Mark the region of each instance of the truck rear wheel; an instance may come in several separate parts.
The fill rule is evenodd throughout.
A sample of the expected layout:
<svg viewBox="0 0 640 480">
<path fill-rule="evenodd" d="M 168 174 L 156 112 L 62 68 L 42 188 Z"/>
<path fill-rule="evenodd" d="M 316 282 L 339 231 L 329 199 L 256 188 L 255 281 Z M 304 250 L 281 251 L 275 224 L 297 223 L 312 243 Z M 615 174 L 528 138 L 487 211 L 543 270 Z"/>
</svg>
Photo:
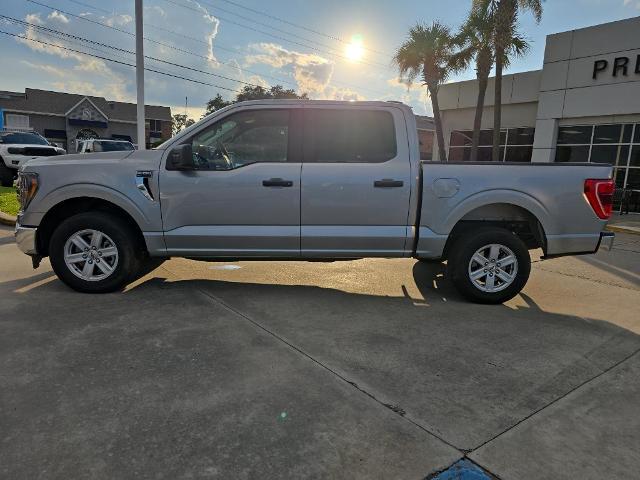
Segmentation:
<svg viewBox="0 0 640 480">
<path fill-rule="evenodd" d="M 466 298 L 477 303 L 494 304 L 502 303 L 512 298 L 520 292 L 527 282 L 530 273 L 531 261 L 526 245 L 514 234 L 506 229 L 491 227 L 487 227 L 470 232 L 456 241 L 452 247 L 448 262 L 448 268 L 451 280 L 459 292 Z"/>
<path fill-rule="evenodd" d="M 13 186 L 14 181 L 15 177 L 15 172 L 13 169 L 9 168 L 5 165 L 1 157 L 0 159 L 0 185 L 4 187 L 9 187 Z"/>
<path fill-rule="evenodd" d="M 102 212 L 87 212 L 75 215 L 62 222 L 53 233 L 49 246 L 49 254 L 52 266 L 56 274 L 65 284 L 78 291 L 88 293 L 105 293 L 119 290 L 132 280 L 140 269 L 142 256 L 136 237 L 127 224 L 114 215 Z"/>
</svg>

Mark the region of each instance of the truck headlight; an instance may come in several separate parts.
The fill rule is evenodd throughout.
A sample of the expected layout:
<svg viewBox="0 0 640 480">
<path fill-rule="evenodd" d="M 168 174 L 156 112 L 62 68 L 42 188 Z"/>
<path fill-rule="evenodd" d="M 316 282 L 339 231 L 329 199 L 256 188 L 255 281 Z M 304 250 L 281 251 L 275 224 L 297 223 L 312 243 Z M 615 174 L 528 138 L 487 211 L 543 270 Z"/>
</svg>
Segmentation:
<svg viewBox="0 0 640 480">
<path fill-rule="evenodd" d="M 18 172 L 17 194 L 21 212 L 25 211 L 31 201 L 37 192 L 39 184 L 38 178 L 38 174 L 33 172 Z"/>
</svg>

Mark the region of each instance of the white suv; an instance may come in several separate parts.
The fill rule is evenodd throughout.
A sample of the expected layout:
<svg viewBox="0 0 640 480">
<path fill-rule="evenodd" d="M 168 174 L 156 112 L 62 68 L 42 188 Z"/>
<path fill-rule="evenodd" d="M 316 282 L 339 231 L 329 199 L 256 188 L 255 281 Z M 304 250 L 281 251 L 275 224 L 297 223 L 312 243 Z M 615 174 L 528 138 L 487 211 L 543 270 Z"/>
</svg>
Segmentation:
<svg viewBox="0 0 640 480">
<path fill-rule="evenodd" d="M 8 130 L 4 129 L 0 131 L 0 185 L 7 187 L 12 186 L 17 174 L 18 168 L 26 161 L 37 157 L 61 155 L 67 152 L 63 149 L 50 144 L 46 139 L 37 133 L 32 131 L 28 131 Z"/>
</svg>

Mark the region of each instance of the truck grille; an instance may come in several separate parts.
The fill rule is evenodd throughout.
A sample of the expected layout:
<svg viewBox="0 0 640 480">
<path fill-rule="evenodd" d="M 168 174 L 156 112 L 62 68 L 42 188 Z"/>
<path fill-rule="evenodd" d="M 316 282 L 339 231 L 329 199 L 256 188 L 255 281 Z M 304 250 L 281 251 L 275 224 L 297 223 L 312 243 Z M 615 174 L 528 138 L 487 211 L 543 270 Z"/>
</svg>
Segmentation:
<svg viewBox="0 0 640 480">
<path fill-rule="evenodd" d="M 24 151 L 23 155 L 30 156 L 54 156 L 59 154 L 57 150 L 52 148 L 40 147 L 24 147 L 23 151 Z"/>
</svg>

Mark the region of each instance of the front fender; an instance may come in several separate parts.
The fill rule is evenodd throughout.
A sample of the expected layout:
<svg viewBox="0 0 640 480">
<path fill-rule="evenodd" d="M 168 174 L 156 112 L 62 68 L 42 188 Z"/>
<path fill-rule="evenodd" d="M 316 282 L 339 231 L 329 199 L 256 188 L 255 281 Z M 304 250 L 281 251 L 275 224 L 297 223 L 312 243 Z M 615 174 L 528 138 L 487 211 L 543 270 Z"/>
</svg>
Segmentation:
<svg viewBox="0 0 640 480">
<path fill-rule="evenodd" d="M 25 225 L 37 226 L 46 213 L 62 202 L 76 198 L 97 198 L 111 203 L 119 207 L 128 213 L 138 225 L 142 231 L 161 231 L 162 229 L 157 202 L 150 202 L 141 196 L 141 200 L 148 203 L 144 209 L 120 191 L 104 185 L 84 183 L 62 186 L 49 192 L 35 204 L 30 205 L 29 209 L 23 215 L 21 222 Z"/>
</svg>

